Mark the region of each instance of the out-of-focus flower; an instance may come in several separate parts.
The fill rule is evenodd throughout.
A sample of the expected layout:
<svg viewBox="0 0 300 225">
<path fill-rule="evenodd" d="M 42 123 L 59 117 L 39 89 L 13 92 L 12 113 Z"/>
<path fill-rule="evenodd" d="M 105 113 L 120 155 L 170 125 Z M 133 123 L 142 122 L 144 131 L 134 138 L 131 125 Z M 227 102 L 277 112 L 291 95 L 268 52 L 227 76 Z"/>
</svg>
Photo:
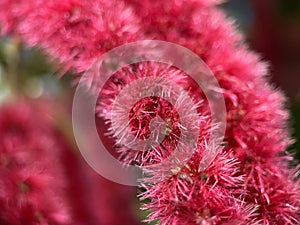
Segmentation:
<svg viewBox="0 0 300 225">
<path fill-rule="evenodd" d="M 48 1 L 37 0 L 31 1 L 16 1 L 6 0 L 0 2 L 0 19 L 2 27 L 4 33 L 11 33 L 17 35 L 30 46 L 38 45 L 46 51 L 52 58 L 57 60 L 64 65 L 65 70 L 71 67 L 77 72 L 84 72 L 95 62 L 100 55 L 117 46 L 140 38 L 144 35 L 140 30 L 138 23 L 139 19 L 133 14 L 133 12 L 120 1 L 107 1 L 103 0 L 95 1 L 83 0 L 85 1 L 71 0 L 58 1 L 54 0 Z"/>
<path fill-rule="evenodd" d="M 79 153 L 77 155 L 67 144 L 63 153 L 63 164 L 66 172 L 68 185 L 67 189 L 68 193 L 67 196 L 71 206 L 72 212 L 72 217 L 76 225 L 97 225 L 101 224 L 110 225 L 119 225 L 121 223 L 125 225 L 136 225 L 140 224 L 137 213 L 136 188 L 126 186 L 112 182 L 102 177 L 93 170 L 84 160 Z"/>
<path fill-rule="evenodd" d="M 51 124 L 46 104 L 27 101 L 19 101 L 11 103 L 7 103 L 1 106 L 0 113 L 0 196 L 0 219 L 5 224 L 17 225 L 18 224 L 72 224 L 69 207 L 66 197 L 66 178 L 60 161 L 61 147 L 56 140 L 54 130 Z"/>
<path fill-rule="evenodd" d="M 54 112 L 54 104 L 47 100 L 28 100 L 23 99 L 3 104 L 0 109 L 0 209 L 0 224 L 15 225 L 33 224 L 58 225 L 62 224 L 91 225 L 105 224 L 110 225 L 119 225 L 121 220 L 123 224 L 133 225 L 139 223 L 135 211 L 135 188 L 123 186 L 104 179 L 91 169 L 62 134 L 55 121 L 58 112 Z"/>
</svg>

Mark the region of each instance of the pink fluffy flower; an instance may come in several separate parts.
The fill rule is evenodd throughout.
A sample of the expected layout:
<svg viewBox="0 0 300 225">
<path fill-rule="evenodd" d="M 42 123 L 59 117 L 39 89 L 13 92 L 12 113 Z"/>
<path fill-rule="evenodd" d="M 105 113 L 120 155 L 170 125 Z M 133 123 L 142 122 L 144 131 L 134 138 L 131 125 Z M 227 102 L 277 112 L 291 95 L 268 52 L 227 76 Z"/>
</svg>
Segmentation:
<svg viewBox="0 0 300 225">
<path fill-rule="evenodd" d="M 78 2 L 74 0 L 42 2 L 37 0 L 29 2 L 21 1 L 15 2 L 7 0 L 0 3 L 0 16 L 5 31 L 12 31 L 31 45 L 37 44 L 44 48 L 50 55 L 66 65 L 82 72 L 89 68 L 98 56 L 117 45 L 143 37 L 160 39 L 180 44 L 192 50 L 202 58 L 214 73 L 220 84 L 226 102 L 227 112 L 227 127 L 225 139 L 227 146 L 209 167 L 219 168 L 222 163 L 218 157 L 229 155 L 240 160 L 234 166 L 245 179 L 244 184 L 237 189 L 246 192 L 242 200 L 238 200 L 241 196 L 235 192 L 235 185 L 223 185 L 225 180 L 235 179 L 235 174 L 228 174 L 231 170 L 213 170 L 210 180 L 217 180 L 216 184 L 209 184 L 200 179 L 196 172 L 183 181 L 175 176 L 161 182 L 147 186 L 145 196 L 151 197 L 151 203 L 145 206 L 153 210 L 152 219 L 158 218 L 164 223 L 181 224 L 184 217 L 188 223 L 212 224 L 229 223 L 230 219 L 238 224 L 249 223 L 249 213 L 244 209 L 253 204 L 257 221 L 263 224 L 295 224 L 300 220 L 299 211 L 300 204 L 299 191 L 299 183 L 289 176 L 293 171 L 288 168 L 289 157 L 283 156 L 286 148 L 291 142 L 287 128 L 288 115 L 284 107 L 285 100 L 282 94 L 269 85 L 267 65 L 243 43 L 243 37 L 235 30 L 233 21 L 227 18 L 223 11 L 213 6 L 220 1 L 208 0 L 177 1 L 173 0 L 163 2 L 156 0 L 137 1 L 133 0 L 125 0 L 133 7 L 135 14 L 121 3 L 102 1 L 97 1 L 94 6 L 88 1 Z M 135 67 L 129 67 L 108 82 L 104 93 L 108 99 L 98 108 L 98 113 L 108 120 L 117 95 L 125 86 L 137 78 L 132 76 L 147 77 L 140 72 L 134 73 Z M 163 104 L 154 99 L 146 99 L 147 103 L 142 101 L 133 109 L 131 131 L 136 137 L 143 138 L 149 133 L 147 127 L 153 119 L 151 113 L 137 113 L 155 105 Z M 132 157 L 142 163 L 144 159 L 140 153 L 130 155 L 130 149 L 121 148 L 127 162 Z M 208 108 L 208 104 L 203 97 L 202 108 L 196 110 L 200 116 Z M 198 88 L 193 82 L 188 82 L 188 90 L 194 95 Z M 159 66 L 151 71 L 144 66 L 145 73 L 154 74 Z M 203 149 L 197 150 L 194 157 L 201 158 Z M 158 158 L 159 152 L 153 154 L 144 162 L 149 163 L 149 158 Z M 181 197 L 175 202 L 176 196 L 167 190 L 173 190 Z M 176 119 L 176 113 L 173 111 L 172 124 Z M 187 167 L 193 167 L 194 163 L 190 161 Z M 187 198 L 187 193 L 191 193 L 192 199 Z M 167 108 L 166 112 L 170 110 L 169 104 L 165 104 Z M 186 169 L 180 166 L 179 171 Z M 240 218 L 233 217 L 240 214 Z M 208 208 L 202 204 L 208 204 Z M 139 120 L 135 121 L 136 116 Z"/>
<path fill-rule="evenodd" d="M 130 65 L 125 67 L 113 74 L 104 86 L 99 95 L 99 104 L 96 110 L 106 121 L 110 125 L 109 132 L 116 140 L 117 147 L 123 161 L 140 165 L 155 164 L 167 158 L 177 147 L 181 139 L 189 137 L 198 132 L 198 123 L 194 124 L 198 119 L 198 111 L 201 107 L 195 95 L 188 92 L 189 84 L 188 76 L 184 73 L 174 67 L 159 63 L 146 62 Z M 208 127 L 211 124 L 206 120 L 208 112 L 203 110 L 202 117 Z M 185 127 L 186 132 L 182 132 L 182 127 Z"/>
<path fill-rule="evenodd" d="M 284 162 L 284 158 L 278 157 L 280 158 L 268 160 L 260 160 L 260 162 L 249 162 L 245 163 L 244 167 L 245 174 L 247 174 L 244 184 L 248 192 L 247 196 L 245 198 L 246 202 L 254 202 L 257 206 L 257 212 L 262 224 L 299 224 L 299 201 L 300 195 L 299 190 L 299 179 L 298 181 L 296 170 L 288 170 Z"/>
<path fill-rule="evenodd" d="M 173 176 L 165 180 L 154 185 L 145 185 L 145 192 L 141 192 L 141 198 L 151 202 L 146 204 L 143 207 L 151 210 L 150 216 L 147 221 L 159 219 L 159 224 L 187 224 L 189 225 L 196 224 L 256 224 L 254 215 L 255 207 L 248 205 L 243 199 L 243 191 L 242 187 L 244 179 L 240 174 L 238 170 L 238 163 L 232 155 L 224 153 L 219 154 L 211 165 L 204 170 L 201 171 L 199 167 L 202 153 L 207 149 L 205 145 L 199 145 L 197 151 L 188 163 L 183 167 L 173 171 Z M 238 198 L 233 196 L 239 196 Z"/>
<path fill-rule="evenodd" d="M 69 0 L 59 1 L 55 0 L 45 1 L 41 0 L 23 1 L 19 1 L 6 0 L 0 2 L 0 19 L 2 27 L 4 33 L 12 33 L 19 36 L 23 41 L 30 46 L 38 45 L 46 51 L 52 58 L 56 59 L 64 65 L 64 69 L 72 68 L 77 72 L 84 72 L 95 62 L 100 55 L 117 46 L 141 38 L 142 34 L 138 25 L 139 20 L 128 7 L 126 7 L 122 1 L 109 1 L 101 0 L 97 1 L 83 0 Z"/>
<path fill-rule="evenodd" d="M 144 1 L 138 4 L 133 0 L 136 13 L 140 16 L 146 27 L 148 34 L 157 38 L 182 44 L 197 53 L 208 65 L 217 77 L 224 94 L 227 108 L 227 130 L 225 139 L 228 144 L 226 150 L 233 150 L 235 154 L 240 160 L 241 171 L 252 183 L 245 182 L 245 187 L 251 197 L 247 199 L 248 203 L 258 204 L 259 208 L 257 218 L 264 224 L 295 224 L 299 217 L 299 184 L 291 179 L 291 177 L 282 175 L 293 173 L 288 167 L 288 158 L 278 156 L 285 154 L 286 147 L 291 143 L 286 123 L 288 116 L 284 106 L 284 98 L 281 93 L 275 90 L 268 84 L 266 64 L 260 61 L 259 57 L 247 49 L 240 36 L 234 29 L 232 21 L 228 20 L 222 11 L 214 7 L 203 7 L 200 3 L 197 7 L 194 2 L 172 1 L 158 7 L 160 1 L 151 1 L 151 5 Z M 274 178 L 271 172 L 262 172 L 271 166 L 280 183 L 288 183 L 291 191 L 287 191 L 285 187 L 271 182 Z M 270 199 L 269 196 L 274 196 L 273 189 L 280 193 L 280 197 Z M 282 206 L 280 198 L 284 198 L 286 204 Z M 176 7 L 182 2 L 181 8 Z M 177 13 L 179 19 L 174 19 Z M 187 10 L 192 6 L 194 10 Z M 277 205 L 281 207 L 270 207 Z"/>
<path fill-rule="evenodd" d="M 239 168 L 239 164 L 232 154 L 223 153 L 219 154 L 212 164 L 203 171 L 201 167 L 201 160 L 204 154 L 209 148 L 206 143 L 210 136 L 212 128 L 209 107 L 201 102 L 197 102 L 199 95 L 194 92 L 188 92 L 191 84 L 186 74 L 179 70 L 167 65 L 149 62 L 145 62 L 128 66 L 118 71 L 109 79 L 100 93 L 100 104 L 96 110 L 105 118 L 110 126 L 110 134 L 115 137 L 117 145 L 121 154 L 121 159 L 127 163 L 142 165 L 158 165 L 147 171 L 150 177 L 144 180 L 147 185 L 143 185 L 146 191 L 141 193 L 140 197 L 144 200 L 149 199 L 150 203 L 143 205 L 143 209 L 148 209 L 152 211 L 147 221 L 159 220 L 161 224 L 224 224 L 232 222 L 236 224 L 254 224 L 258 221 L 254 217 L 255 204 L 249 205 L 243 200 L 245 194 L 243 185 L 244 177 Z M 167 159 L 184 139 L 192 135 L 194 130 L 199 135 L 196 149 L 190 148 L 186 150 L 192 153 L 191 158 L 183 158 L 179 164 L 171 162 L 167 164 L 157 164 Z M 151 122 L 158 117 L 162 119 L 161 123 L 167 122 L 167 126 L 160 128 L 160 123 L 155 124 L 151 130 Z M 151 149 L 147 149 L 147 138 L 151 139 L 154 134 L 155 143 L 151 143 Z M 156 94 L 161 93 L 168 101 L 160 99 Z M 160 132 L 166 135 L 163 140 L 158 139 Z M 164 81 L 164 77 L 172 81 L 175 86 Z M 188 130 L 192 134 L 184 134 L 184 130 Z M 215 146 L 216 150 L 222 151 L 220 146 Z M 147 96 L 151 93 L 152 97 L 143 97 L 143 93 Z M 161 174 L 168 171 L 168 177 Z M 140 144 L 137 140 L 143 140 Z M 199 122 L 194 125 L 194 121 Z M 134 136 L 134 140 L 129 138 Z M 187 95 L 182 94 L 186 91 Z"/>
<path fill-rule="evenodd" d="M 121 92 L 124 87 L 141 78 L 153 77 L 156 78 L 164 78 L 181 86 L 188 91 L 189 87 L 189 82 L 188 75 L 172 66 L 161 63 L 153 62 L 142 62 L 140 63 L 132 64 L 124 67 L 114 73 L 108 80 L 100 91 L 99 96 L 98 106 L 96 111 L 102 117 L 108 120 L 111 119 L 111 111 L 115 101 L 115 99 Z M 193 98 L 194 93 L 191 93 Z M 136 88 L 141 88 L 142 84 L 141 86 Z"/>
<path fill-rule="evenodd" d="M 71 224 L 71 220 L 69 208 L 65 195 L 65 188 L 66 186 L 64 173 L 59 160 L 61 155 L 59 151 L 60 145 L 56 142 L 55 133 L 50 122 L 45 105 L 28 101 L 17 101 L 19 102 L 9 103 L 1 106 L 0 113 L 0 196 L 0 221 L 5 224 L 11 224 L 15 225 L 22 224 Z"/>
</svg>

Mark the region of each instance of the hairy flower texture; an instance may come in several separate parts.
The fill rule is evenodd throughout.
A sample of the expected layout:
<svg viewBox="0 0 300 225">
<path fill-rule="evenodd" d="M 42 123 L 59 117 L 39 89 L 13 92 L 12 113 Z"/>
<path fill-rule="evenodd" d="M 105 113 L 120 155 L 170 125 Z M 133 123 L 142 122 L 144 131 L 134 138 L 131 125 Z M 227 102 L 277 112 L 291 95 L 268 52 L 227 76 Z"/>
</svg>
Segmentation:
<svg viewBox="0 0 300 225">
<path fill-rule="evenodd" d="M 218 155 L 212 164 L 204 170 L 200 170 L 199 166 L 202 154 L 206 150 L 207 146 L 199 144 L 198 149 L 192 158 L 185 166 L 173 171 L 173 176 L 165 180 L 154 185 L 144 185 L 145 191 L 141 193 L 141 198 L 145 200 L 149 199 L 150 203 L 144 204 L 144 209 L 151 209 L 150 217 L 146 221 L 159 220 L 159 224 L 185 224 L 189 225 L 196 224 L 255 224 L 258 222 L 252 219 L 254 210 L 253 206 L 247 205 L 242 198 L 235 198 L 234 195 L 239 195 L 243 193 L 242 185 L 244 180 L 243 176 L 239 175 L 238 167 L 238 163 L 232 155 L 223 152 Z"/>
<path fill-rule="evenodd" d="M 188 2 L 173 10 L 172 7 L 176 7 L 175 3 L 166 2 L 161 11 L 161 3 L 157 1 L 143 1 L 136 4 L 137 14 L 148 27 L 144 27 L 149 35 L 161 39 L 179 43 L 189 48 L 201 56 L 213 71 L 218 79 L 223 91 L 227 108 L 227 131 L 225 139 L 228 144 L 226 149 L 233 149 L 234 153 L 240 160 L 243 174 L 250 177 L 254 184 L 246 183 L 245 188 L 251 193 L 246 201 L 256 204 L 265 209 L 259 211 L 257 218 L 265 224 L 271 224 L 275 222 L 279 224 L 295 224 L 295 218 L 299 219 L 299 207 L 298 182 L 292 182 L 290 176 L 279 176 L 283 183 L 289 182 L 291 193 L 285 189 L 278 190 L 288 202 L 280 207 L 269 207 L 269 205 L 281 204 L 277 198 L 273 198 L 271 203 L 267 200 L 269 195 L 272 195 L 270 188 L 263 187 L 271 185 L 267 182 L 259 183 L 262 175 L 259 171 L 265 166 L 272 165 L 283 173 L 292 173 L 287 166 L 287 157 L 277 157 L 285 154 L 286 147 L 291 143 L 286 124 L 288 116 L 284 106 L 284 98 L 281 93 L 270 86 L 266 77 L 268 73 L 266 64 L 260 61 L 259 57 L 248 49 L 242 42 L 241 35 L 235 31 L 232 21 L 227 19 L 221 10 L 200 5 L 191 11 L 186 9 L 192 6 Z M 264 179 L 271 179 L 271 173 L 266 173 Z M 191 85 L 191 90 L 195 91 L 198 87 Z M 111 98 L 112 103 L 115 98 Z"/>
<path fill-rule="evenodd" d="M 122 157 L 125 162 L 143 165 L 153 164 L 161 161 L 169 156 L 177 147 L 180 142 L 186 141 L 192 137 L 197 137 L 199 132 L 198 116 L 197 112 L 201 107 L 200 103 L 195 101 L 181 86 L 188 88 L 188 82 L 187 77 L 184 73 L 177 69 L 168 65 L 150 62 L 144 62 L 130 65 L 121 69 L 111 76 L 104 86 L 99 95 L 99 105 L 97 108 L 98 113 L 105 118 L 110 125 L 109 134 L 116 138 L 116 142 Z M 203 113 L 202 118 L 207 126 L 212 124 L 207 120 L 209 112 Z"/>
<path fill-rule="evenodd" d="M 176 68 L 166 64 L 155 62 L 142 62 L 140 63 L 132 64 L 124 67 L 114 73 L 103 86 L 102 90 L 100 90 L 97 111 L 101 117 L 102 117 L 110 121 L 112 108 L 115 102 L 115 98 L 119 95 L 124 87 L 137 80 L 143 78 L 149 77 L 166 78 L 164 79 L 175 83 L 187 90 L 189 89 L 189 84 L 188 75 Z M 192 97 L 194 97 L 192 92 Z"/>
<path fill-rule="evenodd" d="M 184 87 L 189 88 L 190 81 L 184 73 L 177 69 L 167 65 L 150 62 L 144 62 L 122 68 L 111 77 L 104 86 L 99 95 L 99 105 L 98 110 L 110 125 L 110 134 L 116 138 L 116 142 L 121 153 L 121 159 L 127 163 L 155 166 L 145 170 L 150 176 L 143 181 L 147 182 L 142 186 L 147 190 L 140 195 L 141 199 L 150 199 L 151 203 L 145 204 L 142 209 L 149 209 L 153 212 L 147 221 L 159 219 L 159 224 L 224 224 L 228 223 L 239 224 L 257 223 L 253 218 L 253 212 L 254 208 L 243 201 L 244 190 L 243 181 L 243 175 L 238 171 L 239 165 L 233 155 L 228 153 L 220 153 L 211 165 L 203 171 L 200 162 L 208 148 L 206 142 L 209 138 L 212 130 L 210 112 L 207 105 L 203 106 L 201 102 L 197 102 L 192 93 L 184 94 Z M 195 149 L 191 148 L 182 151 L 192 153 L 187 159 L 177 158 L 181 163 L 172 162 L 157 164 L 167 158 L 189 135 L 184 136 L 184 129 L 196 132 L 198 144 Z M 154 143 L 150 143 L 150 149 L 146 148 L 149 143 L 144 140 L 153 136 Z M 174 86 L 163 79 L 175 80 Z M 140 139 L 145 142 L 135 143 L 136 139 Z M 221 146 L 215 146 L 216 150 L 221 150 Z M 157 93 L 161 93 L 162 99 L 158 97 Z M 155 124 L 151 130 L 151 122 Z M 162 139 L 158 134 L 164 134 Z M 168 125 L 163 127 L 164 121 Z M 174 91 L 173 99 L 167 96 L 172 96 Z M 162 118 L 156 121 L 156 117 Z M 150 97 L 145 97 L 150 93 Z M 187 127 L 182 125 L 187 123 Z"/>
<path fill-rule="evenodd" d="M 284 108 L 285 99 L 282 94 L 269 85 L 267 77 L 268 73 L 267 66 L 264 62 L 261 62 L 259 56 L 249 50 L 243 42 L 241 35 L 235 31 L 233 22 L 226 18 L 223 11 L 215 7 L 198 5 L 194 1 L 190 2 L 184 1 L 169 1 L 163 5 L 158 1 L 146 1 L 138 2 L 129 0 L 134 8 L 136 13 L 148 27 L 145 28 L 148 34 L 156 38 L 174 42 L 182 45 L 194 51 L 203 59 L 215 74 L 223 91 L 227 109 L 227 129 L 225 139 L 228 144 L 226 151 L 232 149 L 240 161 L 242 172 L 252 183 L 246 182 L 245 187 L 249 194 L 248 203 L 258 204 L 260 209 L 257 217 L 264 224 L 296 224 L 299 219 L 299 184 L 286 175 L 294 172 L 288 168 L 288 157 L 284 156 L 286 147 L 291 143 L 287 126 L 288 113 Z M 273 168 L 272 172 L 265 172 L 269 167 Z M 285 187 L 281 184 L 288 183 L 289 189 Z M 282 204 L 281 198 L 285 200 L 285 205 Z M 280 197 L 275 196 L 274 189 Z M 277 176 L 277 184 L 273 176 Z"/>
<path fill-rule="evenodd" d="M 0 221 L 4 224 L 16 225 L 31 224 L 47 224 L 51 225 L 66 224 L 71 224 L 69 208 L 65 195 L 65 186 L 66 188 L 64 173 L 59 161 L 60 155 L 59 149 L 61 145 L 57 145 L 53 129 L 50 124 L 46 106 L 37 102 L 23 101 L 12 102 L 1 106 L 0 113 L 0 204 L 1 211 L 0 214 Z"/>
<path fill-rule="evenodd" d="M 136 40 L 142 36 L 138 23 L 139 19 L 135 16 L 129 8 L 125 7 L 124 3 L 120 1 L 113 1 L 99 0 L 95 1 L 85 0 L 52 0 L 48 1 L 38 0 L 25 1 L 21 0 L 5 0 L 0 2 L 0 24 L 4 33 L 11 33 L 16 35 L 21 38 L 24 42 L 30 46 L 38 45 L 46 51 L 52 58 L 56 59 L 63 64 L 65 70 L 71 67 L 77 72 L 84 72 L 95 62 L 100 55 L 113 48 L 125 43 Z"/>
<path fill-rule="evenodd" d="M 214 73 L 219 82 L 225 98 L 227 111 L 227 127 L 225 139 L 227 146 L 223 152 L 231 151 L 239 160 L 240 173 L 247 178 L 244 187 L 249 194 L 245 200 L 247 204 L 257 204 L 257 220 L 264 224 L 295 224 L 300 221 L 299 208 L 300 201 L 299 194 L 299 184 L 289 176 L 293 171 L 288 168 L 289 157 L 285 157 L 285 149 L 291 142 L 287 128 L 288 115 L 284 107 L 285 100 L 282 94 L 269 85 L 267 65 L 243 43 L 243 38 L 235 29 L 233 21 L 227 18 L 223 11 L 214 6 L 219 0 L 172 0 L 168 1 L 152 0 L 139 1 L 135 0 L 124 0 L 134 8 L 135 15 L 120 2 L 112 2 L 103 0 L 94 2 L 69 0 L 59 1 L 51 1 L 33 0 L 29 2 L 21 1 L 1 0 L 0 5 L 0 19 L 4 32 L 8 31 L 21 36 L 23 40 L 31 45 L 37 44 L 68 67 L 73 67 L 78 72 L 82 72 L 89 68 L 99 55 L 117 45 L 134 40 L 144 35 L 148 38 L 160 39 L 180 44 L 190 49 L 199 55 Z M 109 120 L 114 99 L 124 86 L 121 82 L 128 83 L 125 72 L 109 82 L 104 94 L 108 96 L 106 111 L 100 111 L 106 107 L 98 108 L 100 115 Z M 173 211 L 168 210 L 169 205 L 157 203 L 157 207 L 161 206 L 160 211 L 154 208 L 155 218 L 159 218 L 163 221 L 168 222 L 168 218 L 173 218 Z M 216 209 L 209 212 L 213 220 L 196 222 L 202 224 L 210 224 L 223 219 L 222 215 L 215 216 L 218 210 Z M 151 192 L 152 202 L 157 202 L 161 199 L 169 197 L 161 192 Z M 195 83 L 189 82 L 189 90 L 192 95 L 199 89 Z M 152 190 L 159 190 L 161 183 L 146 187 Z M 194 206 L 189 201 L 186 205 L 186 212 Z M 201 204 L 202 198 L 198 196 L 192 199 Z M 204 98 L 201 107 L 208 108 L 207 103 Z M 141 103 L 136 108 L 143 109 L 146 105 Z M 153 72 L 145 70 L 151 77 Z M 171 178 L 170 185 L 176 185 Z M 178 210 L 178 216 L 185 211 Z M 217 184 L 209 193 L 218 188 Z M 228 197 L 223 202 L 229 201 Z M 197 110 L 200 116 L 201 110 Z M 172 118 L 176 118 L 176 112 Z"/>
<path fill-rule="evenodd" d="M 254 162 L 250 167 L 247 163 L 248 169 L 245 185 L 248 191 L 248 195 L 246 197 L 246 202 L 255 202 L 258 208 L 257 212 L 260 216 L 261 224 L 298 224 L 299 222 L 299 190 L 299 181 L 297 178 L 296 170 L 284 170 L 275 163 L 269 161 L 264 163 L 258 162 Z M 279 158 L 279 164 L 282 164 L 282 158 Z M 283 164 L 283 168 L 287 167 Z"/>
</svg>

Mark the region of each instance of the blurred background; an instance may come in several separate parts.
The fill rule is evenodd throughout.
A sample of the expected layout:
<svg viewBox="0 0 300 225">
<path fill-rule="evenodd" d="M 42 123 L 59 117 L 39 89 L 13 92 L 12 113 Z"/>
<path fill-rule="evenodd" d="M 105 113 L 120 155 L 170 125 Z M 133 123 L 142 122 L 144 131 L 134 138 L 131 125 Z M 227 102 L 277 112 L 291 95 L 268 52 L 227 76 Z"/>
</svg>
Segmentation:
<svg viewBox="0 0 300 225">
<path fill-rule="evenodd" d="M 262 58 L 270 63 L 271 67 L 271 71 L 270 78 L 276 87 L 280 88 L 284 92 L 288 99 L 287 106 L 291 113 L 290 125 L 295 143 L 290 147 L 289 151 L 296 156 L 299 161 L 300 157 L 300 0 L 229 0 L 221 6 L 227 11 L 229 16 L 235 18 L 241 31 L 245 34 L 247 41 L 251 47 L 261 54 Z M 70 76 L 64 76 L 57 80 L 58 74 L 52 74 L 55 69 L 55 62 L 51 62 L 43 53 L 36 48 L 29 49 L 24 46 L 17 40 L 10 37 L 2 37 L 0 40 L 0 104 L 21 92 L 27 95 L 31 98 L 50 97 L 59 101 L 61 105 L 71 105 L 72 99 L 72 86 Z"/>
</svg>

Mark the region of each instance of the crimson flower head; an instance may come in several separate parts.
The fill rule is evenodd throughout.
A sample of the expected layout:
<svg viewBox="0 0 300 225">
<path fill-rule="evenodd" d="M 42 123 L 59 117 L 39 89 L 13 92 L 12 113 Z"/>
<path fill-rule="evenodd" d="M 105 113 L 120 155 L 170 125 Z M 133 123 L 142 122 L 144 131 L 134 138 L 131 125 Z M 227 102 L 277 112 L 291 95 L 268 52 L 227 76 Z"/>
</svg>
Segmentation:
<svg viewBox="0 0 300 225">
<path fill-rule="evenodd" d="M 174 67 L 162 63 L 144 62 L 126 66 L 118 71 L 107 81 L 99 95 L 97 113 L 106 119 L 106 121 L 110 126 L 108 134 L 112 135 L 116 140 L 116 146 L 124 162 L 142 165 L 150 165 L 160 162 L 165 159 L 181 144 L 182 140 L 197 135 L 198 129 L 198 110 L 201 104 L 193 94 L 189 95 L 188 89 L 189 85 L 189 80 L 187 75 Z M 183 126 L 185 131 L 181 132 Z"/>
</svg>

